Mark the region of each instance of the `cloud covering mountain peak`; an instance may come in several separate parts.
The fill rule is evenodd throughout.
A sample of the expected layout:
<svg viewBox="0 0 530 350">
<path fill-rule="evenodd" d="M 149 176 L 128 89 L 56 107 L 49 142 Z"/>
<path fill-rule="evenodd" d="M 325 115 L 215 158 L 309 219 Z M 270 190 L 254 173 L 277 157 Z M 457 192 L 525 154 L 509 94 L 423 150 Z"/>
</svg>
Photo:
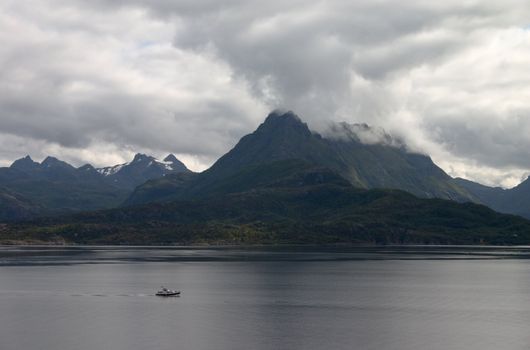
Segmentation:
<svg viewBox="0 0 530 350">
<path fill-rule="evenodd" d="M 405 148 L 405 143 L 401 140 L 390 135 L 381 127 L 372 127 L 365 123 L 356 123 L 352 124 L 345 122 L 331 123 L 328 128 L 322 133 L 325 137 L 348 141 L 354 141 L 369 145 L 378 144 L 400 148 Z"/>
<path fill-rule="evenodd" d="M 6 165 L 20 153 L 32 153 L 39 159 L 53 153 L 77 165 L 89 162 L 97 165 L 124 162 L 137 150 L 158 156 L 172 151 L 198 171 L 205 168 L 260 122 L 263 115 L 272 108 L 287 107 L 302 115 L 312 129 L 320 130 L 327 122 L 341 120 L 381 127 L 402 139 L 414 150 L 430 154 L 450 173 L 489 183 L 508 185 L 530 171 L 529 104 L 525 96 L 529 95 L 527 63 L 530 59 L 529 4 L 524 0 L 427 2 L 415 0 L 393 1 L 281 1 L 141 1 L 87 1 L 42 0 L 27 7 L 12 1 L 0 3 L 1 78 L 0 82 L 1 162 Z"/>
</svg>

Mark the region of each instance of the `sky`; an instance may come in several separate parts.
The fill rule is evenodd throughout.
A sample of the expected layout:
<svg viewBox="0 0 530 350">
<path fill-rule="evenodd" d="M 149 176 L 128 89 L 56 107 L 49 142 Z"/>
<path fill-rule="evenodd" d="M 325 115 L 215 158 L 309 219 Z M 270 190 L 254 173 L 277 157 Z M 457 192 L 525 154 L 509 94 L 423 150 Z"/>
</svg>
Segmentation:
<svg viewBox="0 0 530 350">
<path fill-rule="evenodd" d="M 530 3 L 526 0 L 441 0 L 348 0 L 309 1 L 175 0 L 94 0 L 90 1 L 64 0 L 0 1 L 0 166 L 5 166 L 27 154 L 40 161 L 49 154 L 79 166 L 85 163 L 102 166 L 126 162 L 138 151 L 160 157 L 172 152 L 193 170 L 202 171 L 236 144 L 240 137 L 254 130 L 273 108 L 293 110 L 316 131 L 325 130 L 331 122 L 365 123 L 382 128 L 405 141 L 411 151 L 426 153 L 448 173 L 489 185 L 512 187 L 530 175 Z"/>
</svg>

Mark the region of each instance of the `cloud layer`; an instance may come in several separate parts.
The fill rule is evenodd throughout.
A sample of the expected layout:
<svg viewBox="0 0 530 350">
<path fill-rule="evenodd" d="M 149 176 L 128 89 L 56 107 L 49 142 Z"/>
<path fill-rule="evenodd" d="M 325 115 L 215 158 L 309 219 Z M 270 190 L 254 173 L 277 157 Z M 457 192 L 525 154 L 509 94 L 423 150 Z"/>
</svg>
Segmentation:
<svg viewBox="0 0 530 350">
<path fill-rule="evenodd" d="M 0 160 L 5 164 L 27 152 L 38 158 L 50 153 L 78 164 L 89 161 L 99 166 L 122 161 L 138 150 L 159 155 L 174 151 L 192 168 L 203 169 L 225 152 L 244 134 L 253 130 L 269 110 L 278 107 L 293 109 L 315 129 L 321 129 L 330 121 L 364 122 L 383 128 L 407 142 L 412 149 L 430 154 L 448 173 L 495 185 L 513 186 L 530 171 L 530 85 L 530 21 L 530 5 L 523 0 L 491 1 L 449 0 L 435 3 L 417 0 L 295 1 L 223 1 L 118 1 L 102 0 L 90 1 L 43 0 L 33 2 L 5 1 L 0 4 Z"/>
</svg>

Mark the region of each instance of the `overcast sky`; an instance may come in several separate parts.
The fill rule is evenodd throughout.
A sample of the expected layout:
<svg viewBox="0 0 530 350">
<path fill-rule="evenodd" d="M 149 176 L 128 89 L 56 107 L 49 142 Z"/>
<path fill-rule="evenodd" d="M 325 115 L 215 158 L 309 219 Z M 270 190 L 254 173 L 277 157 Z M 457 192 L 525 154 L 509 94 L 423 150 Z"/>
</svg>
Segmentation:
<svg viewBox="0 0 530 350">
<path fill-rule="evenodd" d="M 231 148 L 241 136 L 254 130 L 271 109 L 279 107 L 295 111 L 317 131 L 331 121 L 367 122 L 405 139 L 411 149 L 432 155 L 434 161 L 450 174 L 492 185 L 514 186 L 530 172 L 530 3 L 526 0 L 446 0 L 442 1 L 398 0 L 303 1 L 133 0 L 67 0 L 2 0 L 0 6 L 0 165 L 8 165 L 15 159 L 29 153 L 37 161 L 50 154 L 79 166 L 87 162 L 100 166 L 124 162 L 138 151 L 159 156 L 173 152 L 193 170 L 202 170 Z"/>
</svg>

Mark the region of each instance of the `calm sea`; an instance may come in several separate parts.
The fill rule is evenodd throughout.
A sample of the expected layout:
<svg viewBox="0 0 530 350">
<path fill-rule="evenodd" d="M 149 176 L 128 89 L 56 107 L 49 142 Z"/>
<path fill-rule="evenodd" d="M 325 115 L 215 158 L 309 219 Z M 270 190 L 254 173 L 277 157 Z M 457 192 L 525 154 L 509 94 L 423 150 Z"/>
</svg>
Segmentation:
<svg viewBox="0 0 530 350">
<path fill-rule="evenodd" d="M 304 248 L 262 249 L 120 248 L 110 247 L 0 247 L 0 350 L 51 350 L 242 349 L 372 349 L 377 350 L 530 349 L 530 248 L 429 247 L 332 249 Z M 182 297 L 162 298 L 153 295 L 161 285 L 182 291 Z"/>
</svg>

